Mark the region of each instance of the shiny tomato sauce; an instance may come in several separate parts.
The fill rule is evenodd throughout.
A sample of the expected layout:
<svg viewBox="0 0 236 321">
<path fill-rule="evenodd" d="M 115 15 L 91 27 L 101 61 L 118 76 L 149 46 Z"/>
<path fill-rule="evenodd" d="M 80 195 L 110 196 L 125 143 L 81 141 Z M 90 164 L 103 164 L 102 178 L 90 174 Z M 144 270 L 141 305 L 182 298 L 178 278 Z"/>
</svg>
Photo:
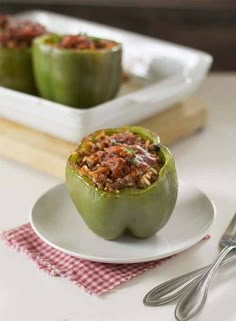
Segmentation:
<svg viewBox="0 0 236 321">
<path fill-rule="evenodd" d="M 146 140 L 137 135 L 127 131 L 120 133 L 107 136 L 103 130 L 92 141 L 90 138 L 86 138 L 83 142 L 83 148 L 74 152 L 79 154 L 78 161 L 75 165 L 77 172 L 82 176 L 86 176 L 92 180 L 96 187 L 105 191 L 114 192 L 119 192 L 121 189 L 129 187 L 138 188 L 146 188 L 156 181 L 159 175 L 159 171 L 163 164 L 162 161 L 158 155 L 160 148 L 158 144 L 153 144 L 148 140 Z"/>
</svg>

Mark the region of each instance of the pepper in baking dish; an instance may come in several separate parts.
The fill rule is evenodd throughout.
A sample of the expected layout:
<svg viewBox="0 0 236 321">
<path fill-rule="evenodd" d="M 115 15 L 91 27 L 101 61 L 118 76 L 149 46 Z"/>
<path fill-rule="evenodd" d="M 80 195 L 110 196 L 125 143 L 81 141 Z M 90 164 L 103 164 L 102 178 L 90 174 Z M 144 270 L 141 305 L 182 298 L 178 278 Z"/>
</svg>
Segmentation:
<svg viewBox="0 0 236 321">
<path fill-rule="evenodd" d="M 36 89 L 33 73 L 31 51 L 31 45 L 34 38 L 43 34 L 46 32 L 45 28 L 39 24 L 26 21 L 17 20 L 9 16 L 0 16 L 0 86 L 1 86 L 35 95 Z"/>
<path fill-rule="evenodd" d="M 33 60 L 35 76 L 38 89 L 41 97 L 66 105 L 78 108 L 86 108 L 91 107 L 109 100 L 115 97 L 120 87 L 122 71 L 121 64 L 122 49 L 120 44 L 114 41 L 89 37 L 84 35 L 64 36 L 52 34 L 40 37 L 35 40 L 33 46 Z"/>
<path fill-rule="evenodd" d="M 95 233 L 105 239 L 116 239 L 128 231 L 137 238 L 147 238 L 154 234 L 166 224 L 175 206 L 178 188 L 177 177 L 174 160 L 169 150 L 164 146 L 160 144 L 158 136 L 145 128 L 131 126 L 122 128 L 108 129 L 97 131 L 82 139 L 78 147 L 69 157 L 66 168 L 66 185 L 73 202 L 88 227 Z"/>
</svg>

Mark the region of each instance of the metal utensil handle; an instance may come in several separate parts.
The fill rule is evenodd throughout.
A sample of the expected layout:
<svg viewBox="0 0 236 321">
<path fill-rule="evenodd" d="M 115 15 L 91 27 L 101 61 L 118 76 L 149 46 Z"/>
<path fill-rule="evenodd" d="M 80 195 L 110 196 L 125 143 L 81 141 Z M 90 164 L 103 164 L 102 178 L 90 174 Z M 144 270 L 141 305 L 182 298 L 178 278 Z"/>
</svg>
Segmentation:
<svg viewBox="0 0 236 321">
<path fill-rule="evenodd" d="M 178 321 L 185 321 L 190 319 L 200 311 L 204 304 L 206 300 L 209 287 L 212 280 L 217 270 L 224 258 L 235 246 L 225 246 L 215 260 L 210 266 L 210 267 L 197 282 L 193 282 L 193 286 L 190 287 L 189 291 L 185 294 L 183 296 L 178 303 L 175 312 L 175 316 Z"/>
<path fill-rule="evenodd" d="M 182 295 L 186 291 L 189 286 L 189 282 L 200 277 L 201 275 L 209 269 L 210 265 L 208 265 L 198 269 L 190 272 L 170 280 L 163 283 L 155 287 L 148 292 L 143 299 L 143 303 L 148 306 L 154 306 L 163 305 L 168 303 L 174 300 Z M 234 255 L 228 258 L 227 258 L 221 263 L 220 267 L 221 267 L 236 260 L 236 255 Z"/>
<path fill-rule="evenodd" d="M 155 287 L 148 292 L 145 296 L 143 300 L 143 303 L 148 306 L 154 306 L 163 305 L 172 301 L 179 297 L 182 294 L 186 287 L 186 284 L 191 281 L 200 276 L 206 271 L 208 267 L 207 266 L 188 273 L 175 278 L 161 284 Z"/>
</svg>

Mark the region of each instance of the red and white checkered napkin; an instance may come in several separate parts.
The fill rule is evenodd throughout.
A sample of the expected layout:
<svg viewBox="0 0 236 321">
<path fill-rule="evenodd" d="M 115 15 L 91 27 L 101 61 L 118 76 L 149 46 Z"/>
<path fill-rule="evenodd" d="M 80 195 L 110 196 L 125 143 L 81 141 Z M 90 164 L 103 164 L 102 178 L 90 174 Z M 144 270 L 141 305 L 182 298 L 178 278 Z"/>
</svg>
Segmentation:
<svg viewBox="0 0 236 321">
<path fill-rule="evenodd" d="M 93 262 L 70 256 L 53 248 L 41 240 L 35 233 L 31 227 L 29 223 L 2 233 L 1 238 L 7 245 L 26 255 L 29 259 L 35 263 L 37 267 L 52 276 L 60 276 L 68 279 L 76 285 L 83 288 L 87 293 L 95 295 L 100 295 L 112 289 L 118 285 L 131 279 L 137 275 L 157 266 L 166 259 L 142 263 L 126 264 L 113 264 Z"/>
</svg>

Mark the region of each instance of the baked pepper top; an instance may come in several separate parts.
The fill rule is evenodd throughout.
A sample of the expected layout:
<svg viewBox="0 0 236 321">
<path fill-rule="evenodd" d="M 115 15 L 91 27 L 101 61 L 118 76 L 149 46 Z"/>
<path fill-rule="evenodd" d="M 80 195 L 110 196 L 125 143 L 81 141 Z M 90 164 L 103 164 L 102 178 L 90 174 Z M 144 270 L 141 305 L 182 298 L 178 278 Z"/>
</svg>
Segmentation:
<svg viewBox="0 0 236 321">
<path fill-rule="evenodd" d="M 8 15 L 0 15 L 0 29 L 4 29 L 7 25 L 9 21 L 10 16 Z"/>
<path fill-rule="evenodd" d="M 105 239 L 116 239 L 128 231 L 137 238 L 144 238 L 149 237 L 157 232 L 166 224 L 172 213 L 177 199 L 178 183 L 174 160 L 169 150 L 161 144 L 158 136 L 146 129 L 132 126 L 130 127 L 100 130 L 82 139 L 78 147 L 69 157 L 66 168 L 66 184 L 70 195 L 79 213 L 89 228 L 95 233 Z"/>
<path fill-rule="evenodd" d="M 109 40 L 95 38 L 86 36 L 87 35 L 66 35 L 61 38 L 57 44 L 53 44 L 57 47 L 63 49 L 87 50 L 89 50 L 110 49 L 117 45 L 117 43 L 113 41 Z"/>
<path fill-rule="evenodd" d="M 122 70 L 121 66 L 122 54 L 122 49 L 120 44 L 114 41 L 79 35 L 65 35 L 52 34 L 41 36 L 34 40 L 33 45 L 33 62 L 35 78 L 37 86 L 40 96 L 46 99 L 69 106 L 77 108 L 87 108 L 92 107 L 109 100 L 115 97 L 119 90 L 121 82 Z"/>
<path fill-rule="evenodd" d="M 42 25 L 26 21 L 19 20 L 9 16 L 0 16 L 0 86 L 6 87 L 12 89 L 30 94 L 37 94 L 37 92 L 34 79 L 32 63 L 31 46 L 33 40 L 37 37 L 45 34 L 46 30 Z"/>
<path fill-rule="evenodd" d="M 149 139 L 142 138 L 137 134 L 127 131 L 107 135 L 104 131 L 98 132 L 93 139 L 89 137 L 84 139 L 82 150 L 75 151 L 74 155 L 77 155 L 78 159 L 73 166 L 80 176 L 86 176 L 94 182 L 95 186 L 105 191 L 116 192 L 126 187 L 145 188 L 153 183 L 158 179 L 159 171 L 163 163 L 163 162 L 157 153 L 160 149 L 159 144 L 151 143 Z"/>
<path fill-rule="evenodd" d="M 37 23 L 33 23 L 29 21 L 23 21 L 15 19 L 10 16 L 0 16 L 0 48 L 27 48 L 31 46 L 33 39 L 41 35 L 46 33 L 45 27 Z"/>
</svg>

